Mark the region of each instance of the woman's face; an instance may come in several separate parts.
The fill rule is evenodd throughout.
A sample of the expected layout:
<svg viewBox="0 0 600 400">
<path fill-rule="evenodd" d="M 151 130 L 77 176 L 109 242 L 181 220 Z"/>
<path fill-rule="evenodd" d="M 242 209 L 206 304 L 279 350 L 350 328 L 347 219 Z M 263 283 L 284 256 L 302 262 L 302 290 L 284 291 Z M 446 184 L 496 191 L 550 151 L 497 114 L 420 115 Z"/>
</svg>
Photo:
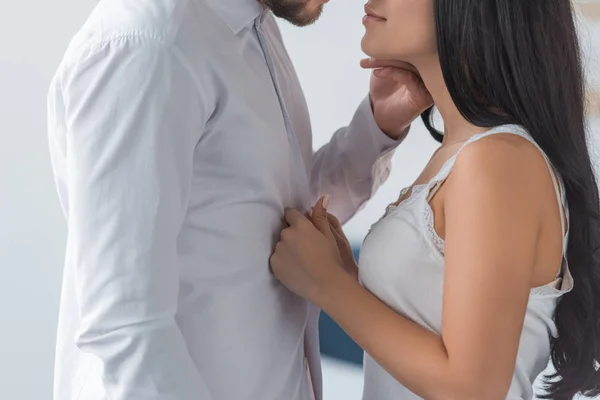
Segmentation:
<svg viewBox="0 0 600 400">
<path fill-rule="evenodd" d="M 362 43 L 362 50 L 372 58 L 399 60 L 417 65 L 421 59 L 437 56 L 436 36 L 433 6 L 435 0 L 369 0 L 365 7 L 366 15 L 363 20 L 366 30 Z"/>
</svg>

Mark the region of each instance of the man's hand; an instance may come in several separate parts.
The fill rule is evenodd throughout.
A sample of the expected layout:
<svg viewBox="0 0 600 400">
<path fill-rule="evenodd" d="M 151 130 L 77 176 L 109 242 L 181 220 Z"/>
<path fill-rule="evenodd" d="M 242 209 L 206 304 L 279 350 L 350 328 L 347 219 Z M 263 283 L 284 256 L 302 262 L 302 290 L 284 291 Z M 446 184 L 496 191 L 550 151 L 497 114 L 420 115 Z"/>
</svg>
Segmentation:
<svg viewBox="0 0 600 400">
<path fill-rule="evenodd" d="M 393 139 L 397 140 L 417 117 L 433 104 L 433 100 L 415 67 L 410 64 L 401 61 L 370 59 L 361 60 L 361 67 L 374 70 L 371 78 L 370 89 L 370 97 L 375 119 L 380 129 Z"/>
</svg>

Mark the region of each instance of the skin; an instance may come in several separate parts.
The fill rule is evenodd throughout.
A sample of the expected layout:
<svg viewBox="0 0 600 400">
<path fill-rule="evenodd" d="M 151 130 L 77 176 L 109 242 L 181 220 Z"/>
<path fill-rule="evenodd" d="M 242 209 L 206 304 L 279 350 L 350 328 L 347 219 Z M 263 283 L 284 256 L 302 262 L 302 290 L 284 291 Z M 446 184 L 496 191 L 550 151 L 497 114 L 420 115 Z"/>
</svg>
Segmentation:
<svg viewBox="0 0 600 400">
<path fill-rule="evenodd" d="M 398 139 L 405 133 L 412 122 L 417 117 L 426 109 L 433 104 L 433 100 L 414 66 L 407 62 L 383 58 L 379 59 L 370 58 L 362 60 L 360 65 L 364 68 L 373 70 L 370 85 L 370 94 L 375 120 L 384 133 L 393 139 Z M 273 11 L 275 15 L 288 21 L 298 26 L 305 26 L 316 22 L 321 15 L 325 5 L 330 0 L 257 0 L 263 5 Z"/>
<path fill-rule="evenodd" d="M 284 18 L 294 25 L 302 27 L 312 24 L 318 20 L 323 10 L 324 6 L 329 0 L 257 0 L 264 6 L 272 10 L 275 15 L 280 18 Z"/>
<path fill-rule="evenodd" d="M 553 282 L 561 264 L 562 238 L 560 215 L 551 175 L 541 155 L 530 142 L 513 135 L 499 134 L 474 142 L 461 152 L 451 175 L 431 202 L 435 217 L 435 230 L 446 241 L 442 328 L 441 335 L 430 332 L 394 311 L 361 286 L 356 279 L 359 268 L 351 257 L 351 250 L 337 220 L 325 211 L 330 199 L 326 196 L 316 204 L 310 216 L 305 216 L 296 210 L 288 209 L 285 214 L 288 227 L 284 230 L 271 258 L 271 267 L 275 276 L 290 290 L 320 306 L 395 379 L 419 396 L 428 399 L 505 399 L 511 383 L 530 289 Z M 371 0 L 369 6 L 384 19 L 367 20 L 363 49 L 371 58 L 362 62 L 363 67 L 376 68 L 372 90 L 374 108 L 385 115 L 392 110 L 405 117 L 413 114 L 405 109 L 430 94 L 444 119 L 445 131 L 444 141 L 414 184 L 426 183 L 467 139 L 488 129 L 474 126 L 463 118 L 452 101 L 443 80 L 436 47 L 432 0 Z M 392 89 L 376 79 L 390 79 L 387 74 L 395 76 L 402 88 Z M 382 96 L 377 90 L 388 91 Z M 429 93 L 423 94 L 423 84 Z"/>
</svg>

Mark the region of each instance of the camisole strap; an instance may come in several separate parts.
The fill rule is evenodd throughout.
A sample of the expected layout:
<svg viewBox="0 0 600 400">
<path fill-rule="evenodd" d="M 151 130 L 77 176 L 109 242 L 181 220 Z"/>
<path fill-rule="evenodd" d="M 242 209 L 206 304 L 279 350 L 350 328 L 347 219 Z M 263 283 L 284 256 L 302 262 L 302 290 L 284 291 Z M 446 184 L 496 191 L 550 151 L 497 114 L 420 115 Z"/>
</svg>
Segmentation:
<svg viewBox="0 0 600 400">
<path fill-rule="evenodd" d="M 547 165 L 552 179 L 559 208 L 561 227 L 561 231 L 563 235 L 562 248 L 562 261 L 557 275 L 557 279 L 563 275 L 563 267 L 566 262 L 566 255 L 568 242 L 570 219 L 567 205 L 565 189 L 562 180 L 546 154 L 523 127 L 516 125 L 501 125 L 481 134 L 475 135 L 465 142 L 455 154 L 442 167 L 436 176 L 433 177 L 429 185 L 429 193 L 427 199 L 428 203 L 434 197 L 451 172 L 457 157 L 464 148 L 470 144 L 485 137 L 497 134 L 513 134 L 521 137 L 527 140 L 536 147 L 543 157 Z"/>
</svg>

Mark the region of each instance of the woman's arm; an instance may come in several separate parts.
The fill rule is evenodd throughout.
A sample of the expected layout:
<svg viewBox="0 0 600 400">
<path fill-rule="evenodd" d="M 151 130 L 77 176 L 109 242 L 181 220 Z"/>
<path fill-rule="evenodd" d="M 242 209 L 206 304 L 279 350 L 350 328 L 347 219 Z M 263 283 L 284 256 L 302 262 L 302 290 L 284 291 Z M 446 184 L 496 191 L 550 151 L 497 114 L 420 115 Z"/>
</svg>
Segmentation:
<svg viewBox="0 0 600 400">
<path fill-rule="evenodd" d="M 442 335 L 435 334 L 396 313 L 337 267 L 338 260 L 319 249 L 315 239 L 309 239 L 308 226 L 295 215 L 290 218 L 290 227 L 275 253 L 274 271 L 279 278 L 294 291 L 307 297 L 320 306 L 362 347 L 399 382 L 421 397 L 428 399 L 504 399 L 510 387 L 531 284 L 540 219 L 535 180 L 539 178 L 530 166 L 532 157 L 529 145 L 498 137 L 485 139 L 471 145 L 463 151 L 445 188 L 446 251 Z M 293 246 L 312 249 L 309 256 L 293 251 Z M 329 236 L 323 228 L 317 234 Z M 302 269 L 307 278 L 299 275 L 298 269 Z M 283 260 L 288 266 L 279 265 Z M 294 255 L 286 258 L 286 252 Z"/>
<path fill-rule="evenodd" d="M 446 244 L 442 336 L 437 335 L 396 314 L 355 282 L 345 277 L 337 282 L 319 298 L 319 304 L 369 353 L 396 379 L 420 396 L 430 399 L 505 399 L 513 373 L 532 277 L 540 214 L 536 210 L 536 197 L 529 174 L 523 172 L 523 150 L 514 149 L 505 139 L 489 139 L 473 144 L 464 150 L 445 189 Z"/>
</svg>

